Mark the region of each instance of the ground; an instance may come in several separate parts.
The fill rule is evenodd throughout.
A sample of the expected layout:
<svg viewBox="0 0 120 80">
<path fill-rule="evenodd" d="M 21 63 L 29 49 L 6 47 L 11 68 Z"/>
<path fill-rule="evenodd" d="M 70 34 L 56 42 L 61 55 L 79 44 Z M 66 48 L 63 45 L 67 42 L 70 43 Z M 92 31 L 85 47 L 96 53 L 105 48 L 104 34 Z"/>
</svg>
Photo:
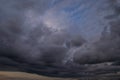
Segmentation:
<svg viewBox="0 0 120 80">
<path fill-rule="evenodd" d="M 32 74 L 21 72 L 10 72 L 4 71 L 0 71 L 0 80 L 75 80 L 77 79 L 65 78 L 54 78 L 50 77 L 40 76 L 36 74 Z"/>
<path fill-rule="evenodd" d="M 120 80 L 120 73 L 110 74 L 102 75 L 94 77 L 89 78 L 91 77 L 86 78 L 88 77 L 82 78 L 60 78 L 50 77 L 42 76 L 35 74 L 26 73 L 22 72 L 12 72 L 4 71 L 0 71 L 0 80 Z"/>
</svg>

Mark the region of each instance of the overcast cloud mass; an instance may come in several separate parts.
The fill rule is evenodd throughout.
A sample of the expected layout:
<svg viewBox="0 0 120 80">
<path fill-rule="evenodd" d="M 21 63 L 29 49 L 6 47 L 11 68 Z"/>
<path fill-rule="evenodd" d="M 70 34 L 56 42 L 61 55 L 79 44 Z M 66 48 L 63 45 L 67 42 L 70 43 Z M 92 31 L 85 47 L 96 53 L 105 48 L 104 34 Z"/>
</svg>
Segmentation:
<svg viewBox="0 0 120 80">
<path fill-rule="evenodd" d="M 15 70 L 35 73 L 52 76 L 64 76 L 62 75 L 68 76 L 87 75 L 81 72 L 89 72 L 86 74 L 93 75 L 89 71 L 95 73 L 98 69 L 104 70 L 108 69 L 112 71 L 113 68 L 120 70 L 119 66 L 110 65 L 103 67 L 102 63 L 119 64 L 120 62 L 120 45 L 119 47 L 120 41 L 120 0 L 0 0 L 0 70 Z M 98 64 L 98 67 L 93 69 L 91 65 L 95 65 Z M 78 72 L 80 74 L 74 74 Z"/>
</svg>

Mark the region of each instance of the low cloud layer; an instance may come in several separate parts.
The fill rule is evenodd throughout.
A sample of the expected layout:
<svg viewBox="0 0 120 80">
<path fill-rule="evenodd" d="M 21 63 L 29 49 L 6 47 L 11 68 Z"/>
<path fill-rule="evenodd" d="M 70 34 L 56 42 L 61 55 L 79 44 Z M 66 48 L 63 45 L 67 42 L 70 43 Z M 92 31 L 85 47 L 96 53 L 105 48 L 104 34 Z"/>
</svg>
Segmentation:
<svg viewBox="0 0 120 80">
<path fill-rule="evenodd" d="M 61 65 L 61 69 L 68 69 L 68 71 L 70 67 L 75 67 L 76 69 L 79 65 L 79 69 L 86 69 L 88 68 L 82 65 L 85 64 L 94 64 L 108 62 L 119 62 L 120 54 L 120 45 L 119 47 L 120 39 L 120 23 L 119 25 L 120 17 L 120 1 L 118 0 L 98 0 L 100 1 L 94 0 L 58 0 L 4 0 L 0 0 L 0 70 L 5 70 L 2 68 L 9 66 L 12 71 L 12 67 L 19 67 L 19 70 L 24 71 L 37 73 L 41 74 L 39 70 L 43 69 L 43 67 L 54 66 L 60 67 Z M 49 73 L 53 70 L 54 73 L 54 70 L 50 68 L 50 69 L 47 68 Z M 66 64 L 71 64 L 67 66 L 66 65 Z"/>
</svg>

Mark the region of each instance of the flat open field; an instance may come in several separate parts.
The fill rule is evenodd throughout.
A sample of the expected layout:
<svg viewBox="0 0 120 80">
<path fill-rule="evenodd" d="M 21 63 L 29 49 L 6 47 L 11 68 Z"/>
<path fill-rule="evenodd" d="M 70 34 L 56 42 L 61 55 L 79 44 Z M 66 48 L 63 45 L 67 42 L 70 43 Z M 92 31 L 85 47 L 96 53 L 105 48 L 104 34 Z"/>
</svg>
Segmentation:
<svg viewBox="0 0 120 80">
<path fill-rule="evenodd" d="M 12 72 L 0 71 L 0 80 L 76 80 L 78 79 L 64 78 L 54 78 L 50 77 L 40 76 L 35 74 L 31 74 L 22 72 Z"/>
<path fill-rule="evenodd" d="M 73 78 L 60 78 L 50 77 L 42 76 L 35 74 L 26 73 L 22 72 L 12 72 L 4 71 L 0 71 L 0 80 L 120 80 L 120 73 L 114 74 L 110 74 L 104 75 L 93 77 L 89 78 L 91 77 L 86 78 L 88 77 L 82 78 L 75 78 L 77 79 Z"/>
</svg>

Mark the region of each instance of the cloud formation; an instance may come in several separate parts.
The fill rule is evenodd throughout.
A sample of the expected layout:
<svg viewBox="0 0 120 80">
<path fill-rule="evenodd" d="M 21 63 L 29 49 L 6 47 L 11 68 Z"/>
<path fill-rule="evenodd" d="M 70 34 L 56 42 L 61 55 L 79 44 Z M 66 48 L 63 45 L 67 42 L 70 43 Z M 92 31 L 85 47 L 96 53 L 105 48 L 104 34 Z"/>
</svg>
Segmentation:
<svg viewBox="0 0 120 80">
<path fill-rule="evenodd" d="M 98 0 L 100 1 L 94 0 L 57 0 L 4 0 L 0 0 L 0 70 L 7 70 L 8 67 L 10 67 L 10 70 L 15 70 L 11 67 L 18 68 L 17 70 L 37 73 L 40 74 L 48 75 L 52 76 L 58 73 L 58 76 L 63 76 L 63 74 L 67 74 L 68 75 L 73 73 L 81 72 L 81 70 L 89 70 L 86 64 L 90 64 L 89 65 L 107 62 L 119 62 L 120 54 L 119 56 L 120 50 L 120 46 L 118 45 L 120 42 L 120 26 L 119 22 L 120 18 L 120 5 L 119 7 L 120 1 L 118 0 Z M 60 73 L 65 70 L 68 73 Z M 72 71 L 72 68 L 77 69 Z M 85 73 L 79 73 L 82 75 Z"/>
</svg>

